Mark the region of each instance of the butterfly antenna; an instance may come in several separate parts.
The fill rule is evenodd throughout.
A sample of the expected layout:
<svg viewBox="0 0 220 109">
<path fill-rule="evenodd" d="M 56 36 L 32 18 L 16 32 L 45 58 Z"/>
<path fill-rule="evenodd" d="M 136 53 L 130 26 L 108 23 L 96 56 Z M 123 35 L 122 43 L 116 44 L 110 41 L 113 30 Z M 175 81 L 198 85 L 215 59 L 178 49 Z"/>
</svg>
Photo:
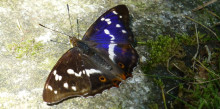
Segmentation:
<svg viewBox="0 0 220 109">
<path fill-rule="evenodd" d="M 73 36 L 73 30 L 71 21 L 70 16 L 69 9 L 69 5 L 67 3 L 67 8 L 68 12 L 69 20 L 70 23 L 72 36 Z M 70 38 L 71 38 L 71 37 L 70 36 Z"/>
<path fill-rule="evenodd" d="M 49 40 L 52 42 L 54 42 L 60 44 L 68 45 L 70 44 L 60 42 L 53 40 Z"/>
<path fill-rule="evenodd" d="M 38 24 L 41 26 L 55 32 L 66 35 L 67 36 L 71 37 L 71 36 L 65 33 L 58 31 L 54 29 L 52 29 L 41 24 Z"/>
<path fill-rule="evenodd" d="M 79 26 L 78 17 L 77 19 L 77 28 L 78 38 L 79 40 Z"/>
</svg>

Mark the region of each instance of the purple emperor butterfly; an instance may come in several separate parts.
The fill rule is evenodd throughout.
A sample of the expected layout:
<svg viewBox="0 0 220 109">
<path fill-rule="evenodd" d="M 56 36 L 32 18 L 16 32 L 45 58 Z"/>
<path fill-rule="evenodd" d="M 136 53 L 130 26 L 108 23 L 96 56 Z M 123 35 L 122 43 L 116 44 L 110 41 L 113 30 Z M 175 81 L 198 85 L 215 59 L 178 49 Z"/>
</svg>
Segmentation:
<svg viewBox="0 0 220 109">
<path fill-rule="evenodd" d="M 84 35 L 82 40 L 79 40 L 74 37 L 71 38 L 71 43 L 75 46 L 69 49 L 58 61 L 50 73 L 45 84 L 43 92 L 43 100 L 49 104 L 57 103 L 71 97 L 84 96 L 92 96 L 103 91 L 112 87 L 118 87 L 122 80 L 132 76 L 133 68 L 137 65 L 138 57 L 136 50 L 132 47 L 132 43 L 134 43 L 134 38 L 132 33 L 129 27 L 129 13 L 127 7 L 124 5 L 119 5 L 112 8 L 99 17 L 91 26 Z"/>
</svg>

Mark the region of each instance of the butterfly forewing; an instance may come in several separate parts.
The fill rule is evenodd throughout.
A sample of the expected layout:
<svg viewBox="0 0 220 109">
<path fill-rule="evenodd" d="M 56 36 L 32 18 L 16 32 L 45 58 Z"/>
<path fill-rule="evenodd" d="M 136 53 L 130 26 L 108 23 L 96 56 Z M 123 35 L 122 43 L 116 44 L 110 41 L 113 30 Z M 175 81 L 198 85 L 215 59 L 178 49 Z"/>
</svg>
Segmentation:
<svg viewBox="0 0 220 109">
<path fill-rule="evenodd" d="M 122 31 L 123 30 L 129 30 L 129 13 L 127 7 L 124 5 L 119 5 L 111 9 L 106 12 L 95 21 L 90 27 L 85 34 L 83 38 L 83 40 L 90 41 L 96 41 L 100 40 L 104 41 L 103 38 L 106 40 L 110 40 L 109 38 L 107 39 L 106 38 L 109 36 L 105 35 L 105 37 L 100 36 L 105 34 L 102 33 L 106 32 L 103 30 L 108 29 L 110 30 L 115 29 L 112 31 L 116 32 L 117 31 L 121 31 L 120 34 Z M 133 35 L 124 37 L 119 35 L 117 35 L 121 38 L 129 39 L 133 39 L 133 37 Z M 117 29 L 120 28 L 122 29 Z M 132 38 L 128 38 L 131 37 L 132 37 Z M 123 35 L 122 33 L 121 35 Z M 118 30 L 115 30 L 116 29 Z M 130 34 L 130 31 L 129 32 Z"/>
<path fill-rule="evenodd" d="M 134 38 L 132 33 L 129 27 L 129 13 L 127 7 L 124 5 L 120 5 L 118 6 L 113 8 L 108 11 L 98 18 L 94 24 L 90 27 L 86 33 L 83 38 L 83 40 L 88 41 L 88 43 L 97 43 L 92 46 L 100 51 L 105 52 L 106 56 L 114 62 L 114 63 L 119 65 L 123 70 L 127 77 L 130 77 L 134 67 L 137 65 L 138 57 L 136 50 L 132 47 L 132 43 L 134 43 Z"/>
</svg>

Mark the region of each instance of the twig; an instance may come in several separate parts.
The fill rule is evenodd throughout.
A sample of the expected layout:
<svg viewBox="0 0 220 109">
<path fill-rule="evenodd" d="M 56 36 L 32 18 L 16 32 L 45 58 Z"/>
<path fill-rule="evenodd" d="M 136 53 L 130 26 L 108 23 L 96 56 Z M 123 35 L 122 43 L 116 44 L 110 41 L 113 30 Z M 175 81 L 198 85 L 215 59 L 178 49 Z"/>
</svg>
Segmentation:
<svg viewBox="0 0 220 109">
<path fill-rule="evenodd" d="M 197 7 L 192 10 L 194 12 L 199 10 L 217 1 L 218 0 L 211 0 L 211 1 L 204 3 L 204 4 Z"/>
<path fill-rule="evenodd" d="M 220 26 L 220 22 L 217 23 L 213 25 L 215 26 L 212 26 L 212 28 L 218 26 Z"/>
<path fill-rule="evenodd" d="M 193 106 L 190 104 L 186 102 L 188 101 L 185 101 L 182 99 L 173 95 L 168 93 L 168 95 L 172 97 L 173 98 L 174 98 L 179 101 L 183 103 L 183 104 L 187 106 L 191 109 L 195 109 L 197 108 Z"/>
<path fill-rule="evenodd" d="M 208 83 L 214 81 L 219 80 L 220 78 L 215 78 L 217 79 L 213 79 L 209 81 L 198 82 L 200 83 L 196 82 L 190 82 L 188 83 L 197 84 L 201 84 Z"/>
<path fill-rule="evenodd" d="M 180 68 L 179 67 L 179 66 L 175 64 L 173 64 L 176 68 L 182 72 L 185 72 Z"/>
<path fill-rule="evenodd" d="M 208 47 L 209 46 L 205 45 L 206 50 L 208 54 L 207 64 L 208 63 L 212 62 L 211 61 L 211 52 Z"/>
<path fill-rule="evenodd" d="M 23 29 L 22 28 L 18 19 L 17 20 L 17 26 L 19 30 L 20 30 L 22 35 L 24 35 Z"/>
<path fill-rule="evenodd" d="M 206 11 L 220 20 L 220 16 L 219 16 L 211 11 L 207 10 Z"/>
<path fill-rule="evenodd" d="M 167 60 L 167 71 L 174 76 L 177 77 L 176 75 L 169 70 L 169 63 L 170 61 L 173 56 L 171 57 Z"/>
<path fill-rule="evenodd" d="M 193 59 L 197 59 L 196 58 L 198 54 L 199 48 L 199 40 L 198 36 L 197 27 L 195 23 L 196 36 L 197 44 L 197 50 L 193 58 Z"/>
<path fill-rule="evenodd" d="M 155 81 L 161 89 L 162 98 L 164 103 L 164 108 L 167 109 L 166 100 L 166 98 L 164 92 L 164 85 L 161 79 L 156 80 L 158 79 L 154 79 Z"/>
<path fill-rule="evenodd" d="M 196 60 L 207 72 L 208 70 L 208 72 L 213 74 L 219 78 L 220 78 L 220 76 L 215 73 L 214 72 L 210 70 L 199 61 L 197 59 L 193 59 Z"/>
<path fill-rule="evenodd" d="M 185 16 L 186 18 L 200 25 L 208 30 L 215 35 L 215 36 L 218 40 L 218 37 L 215 32 L 214 32 L 210 29 L 204 25 L 197 21 L 187 16 Z"/>
<path fill-rule="evenodd" d="M 195 23 L 196 36 L 195 34 L 197 42 L 197 50 L 193 58 L 192 57 L 192 61 L 194 58 L 195 60 L 198 54 L 199 48 L 199 40 L 198 36 L 197 27 Z M 195 66 L 195 61 L 193 61 L 193 66 L 192 66 L 194 70 Z"/>
<path fill-rule="evenodd" d="M 164 108 L 167 109 L 166 100 L 164 92 L 164 90 L 163 86 L 161 86 L 162 96 L 164 104 Z"/>
<path fill-rule="evenodd" d="M 70 44 L 60 42 L 53 40 L 49 40 L 52 42 L 58 43 L 59 44 L 63 44 L 68 45 Z"/>
<path fill-rule="evenodd" d="M 171 91 L 178 87 L 179 86 L 176 86 L 170 89 L 166 92 L 167 94 Z"/>
</svg>

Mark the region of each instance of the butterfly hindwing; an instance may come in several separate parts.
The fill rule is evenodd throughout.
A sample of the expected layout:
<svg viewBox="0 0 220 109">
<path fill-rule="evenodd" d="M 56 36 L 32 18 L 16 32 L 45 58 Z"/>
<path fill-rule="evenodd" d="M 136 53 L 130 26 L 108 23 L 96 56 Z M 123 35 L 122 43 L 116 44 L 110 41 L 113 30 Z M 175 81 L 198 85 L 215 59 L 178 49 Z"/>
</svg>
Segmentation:
<svg viewBox="0 0 220 109">
<path fill-rule="evenodd" d="M 58 61 L 50 73 L 45 84 L 43 94 L 43 99 L 49 104 L 57 103 L 58 102 L 70 97 L 83 96 L 96 95 L 94 94 L 99 93 L 106 89 L 107 89 L 113 86 L 114 78 L 117 79 L 117 77 L 113 75 L 110 75 L 110 71 L 101 69 L 95 64 L 94 65 L 94 61 L 90 59 L 88 55 L 84 54 L 83 54 L 82 50 L 77 47 L 74 47 L 67 51 Z"/>
<path fill-rule="evenodd" d="M 133 68 L 137 65 L 138 59 L 138 55 L 136 51 L 132 46 L 131 44 L 117 44 L 114 48 L 114 58 L 112 59 L 124 72 L 126 76 L 127 77 L 131 77 L 132 75 Z"/>
<path fill-rule="evenodd" d="M 55 65 L 47 79 L 47 80 L 44 87 L 43 98 L 45 102 L 51 103 L 59 101 L 63 99 L 64 98 L 70 97 L 72 95 L 79 95 L 77 96 L 83 95 L 89 92 L 90 88 L 90 86 L 89 77 L 82 73 L 84 73 L 85 72 L 78 73 L 83 70 L 83 67 L 84 63 L 82 60 L 81 53 L 75 48 L 71 48 L 73 49 L 68 50 L 58 61 L 56 65 Z M 89 68 L 92 66 L 87 66 L 89 70 Z M 76 74 L 74 73 L 77 72 Z"/>
</svg>

